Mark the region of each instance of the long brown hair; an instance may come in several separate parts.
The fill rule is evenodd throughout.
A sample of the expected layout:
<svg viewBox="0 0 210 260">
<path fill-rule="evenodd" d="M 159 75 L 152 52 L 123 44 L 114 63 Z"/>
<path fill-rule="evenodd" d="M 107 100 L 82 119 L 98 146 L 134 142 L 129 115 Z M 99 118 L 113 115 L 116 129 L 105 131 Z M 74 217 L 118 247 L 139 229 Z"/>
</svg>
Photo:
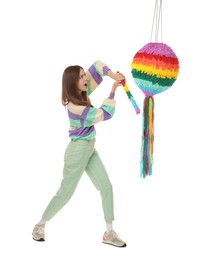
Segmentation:
<svg viewBox="0 0 210 260">
<path fill-rule="evenodd" d="M 62 82 L 62 103 L 64 106 L 68 105 L 69 102 L 71 102 L 77 105 L 80 105 L 91 106 L 91 103 L 86 91 L 82 91 L 82 93 L 79 93 L 78 88 L 78 84 L 80 73 L 80 69 L 84 69 L 82 67 L 78 65 L 73 65 L 75 66 L 70 66 L 65 69 L 63 73 Z"/>
</svg>

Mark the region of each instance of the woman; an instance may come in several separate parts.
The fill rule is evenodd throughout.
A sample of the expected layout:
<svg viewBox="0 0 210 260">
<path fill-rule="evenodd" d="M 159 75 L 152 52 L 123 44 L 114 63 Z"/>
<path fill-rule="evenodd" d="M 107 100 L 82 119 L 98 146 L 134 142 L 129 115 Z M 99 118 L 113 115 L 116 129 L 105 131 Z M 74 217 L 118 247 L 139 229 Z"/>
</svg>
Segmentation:
<svg viewBox="0 0 210 260">
<path fill-rule="evenodd" d="M 106 64 L 100 61 L 96 61 L 88 70 L 86 74 L 83 68 L 77 65 L 68 67 L 64 70 L 62 82 L 62 103 L 67 109 L 70 125 L 69 133 L 70 141 L 66 149 L 64 157 L 63 179 L 57 192 L 48 205 L 44 212 L 40 221 L 35 226 L 32 233 L 35 241 L 45 241 L 45 230 L 46 222 L 53 218 L 63 207 L 69 201 L 75 190 L 84 171 L 86 172 L 97 189 L 100 191 L 105 222 L 106 222 L 106 230 L 103 236 L 103 243 L 109 244 L 119 247 L 125 247 L 126 243 L 122 241 L 113 229 L 112 221 L 114 220 L 113 199 L 113 193 L 112 186 L 104 166 L 95 148 L 95 124 L 112 118 L 115 111 L 115 102 L 114 98 L 117 87 L 121 85 L 121 81 L 125 79 L 122 73 L 114 73 L 108 68 Z M 103 101 L 100 108 L 93 107 L 88 95 L 90 95 L 103 80 L 102 77 L 107 75 L 116 81 L 112 85 L 110 96 Z"/>
</svg>

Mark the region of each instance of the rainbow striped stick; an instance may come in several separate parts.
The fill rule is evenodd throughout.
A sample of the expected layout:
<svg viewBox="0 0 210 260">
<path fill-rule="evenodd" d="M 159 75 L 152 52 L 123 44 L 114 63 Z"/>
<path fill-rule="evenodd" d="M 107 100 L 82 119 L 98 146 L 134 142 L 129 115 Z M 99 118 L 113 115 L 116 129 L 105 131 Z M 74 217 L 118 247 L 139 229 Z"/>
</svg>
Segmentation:
<svg viewBox="0 0 210 260">
<path fill-rule="evenodd" d="M 136 112 L 136 114 L 139 114 L 140 113 L 140 109 L 134 99 L 129 89 L 129 88 L 125 82 L 125 80 L 122 80 L 121 82 L 123 86 L 123 88 L 125 92 L 126 93 L 128 98 L 132 104 Z"/>
<path fill-rule="evenodd" d="M 126 84 L 124 80 L 122 82 L 123 88 L 125 92 L 126 93 L 128 98 L 132 104 L 136 112 L 136 114 L 139 114 L 140 113 L 140 109 L 134 99 L 130 91 L 128 86 Z"/>
</svg>

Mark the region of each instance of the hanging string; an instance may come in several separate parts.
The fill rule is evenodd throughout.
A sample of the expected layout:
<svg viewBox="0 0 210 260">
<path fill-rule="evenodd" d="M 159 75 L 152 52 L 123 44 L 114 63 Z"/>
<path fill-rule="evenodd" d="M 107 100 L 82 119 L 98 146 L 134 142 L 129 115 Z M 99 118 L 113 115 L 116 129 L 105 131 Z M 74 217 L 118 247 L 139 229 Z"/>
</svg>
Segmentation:
<svg viewBox="0 0 210 260">
<path fill-rule="evenodd" d="M 151 34 L 150 38 L 150 42 L 152 42 L 154 37 L 154 41 L 157 42 L 158 42 L 159 36 L 159 30 L 160 32 L 160 39 L 161 43 L 163 41 L 162 32 L 162 0 L 156 0 L 155 5 L 153 17 L 152 26 Z M 155 26 L 155 30 L 154 32 L 154 28 Z"/>
</svg>

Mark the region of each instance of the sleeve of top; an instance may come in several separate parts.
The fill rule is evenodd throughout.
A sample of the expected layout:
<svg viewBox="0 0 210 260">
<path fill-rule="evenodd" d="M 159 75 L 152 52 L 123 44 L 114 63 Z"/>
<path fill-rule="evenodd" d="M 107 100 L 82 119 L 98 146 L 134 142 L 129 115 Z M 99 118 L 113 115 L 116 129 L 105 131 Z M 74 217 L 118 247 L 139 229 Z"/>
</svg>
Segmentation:
<svg viewBox="0 0 210 260">
<path fill-rule="evenodd" d="M 100 108 L 88 107 L 89 108 L 87 113 L 86 120 L 86 125 L 83 126 L 86 126 L 93 125 L 102 121 L 105 121 L 110 119 L 113 117 L 115 110 L 115 101 L 114 99 L 106 98 L 103 102 Z"/>
<path fill-rule="evenodd" d="M 109 120 L 114 114 L 115 110 L 115 106 L 114 93 L 111 93 L 109 97 L 104 100 L 101 106 L 101 107 L 98 108 L 86 106 L 81 106 L 75 105 L 71 103 L 68 104 L 68 109 L 72 117 L 72 118 L 76 119 L 80 121 L 82 126 L 84 127 L 88 127 L 96 124 L 102 121 Z"/>
<path fill-rule="evenodd" d="M 88 90 L 87 92 L 89 96 L 97 87 L 103 80 L 103 76 L 105 76 L 107 75 L 109 70 L 108 66 L 104 63 L 98 60 L 99 61 L 94 62 L 87 71 L 86 73 L 88 80 Z"/>
</svg>

